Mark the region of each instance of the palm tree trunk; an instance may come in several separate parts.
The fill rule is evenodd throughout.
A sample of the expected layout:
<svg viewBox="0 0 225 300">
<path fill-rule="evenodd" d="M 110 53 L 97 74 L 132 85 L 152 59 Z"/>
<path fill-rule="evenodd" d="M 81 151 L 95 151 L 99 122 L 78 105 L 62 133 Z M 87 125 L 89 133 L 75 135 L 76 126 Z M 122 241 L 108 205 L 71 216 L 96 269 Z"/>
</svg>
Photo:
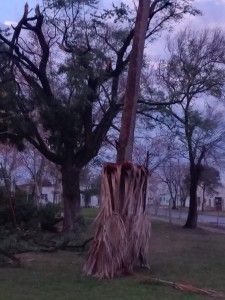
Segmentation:
<svg viewBox="0 0 225 300">
<path fill-rule="evenodd" d="M 132 163 L 125 163 L 122 165 L 108 163 L 103 167 L 101 194 L 102 203 L 100 212 L 97 218 L 97 223 L 95 236 L 89 252 L 87 261 L 84 267 L 85 274 L 90 275 L 94 275 L 100 278 L 112 278 L 119 275 L 124 271 L 131 270 L 137 265 L 147 265 L 147 258 L 151 223 L 148 215 L 145 211 L 145 193 L 145 189 L 148 173 L 145 167 L 133 165 Z"/>
</svg>

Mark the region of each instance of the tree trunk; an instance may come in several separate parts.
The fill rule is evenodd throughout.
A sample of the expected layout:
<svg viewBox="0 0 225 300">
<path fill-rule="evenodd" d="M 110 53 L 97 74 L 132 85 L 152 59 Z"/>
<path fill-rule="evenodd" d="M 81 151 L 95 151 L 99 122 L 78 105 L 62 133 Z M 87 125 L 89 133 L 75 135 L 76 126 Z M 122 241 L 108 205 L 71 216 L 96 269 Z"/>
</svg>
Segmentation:
<svg viewBox="0 0 225 300">
<path fill-rule="evenodd" d="M 184 226 L 184 228 L 196 228 L 197 226 L 198 211 L 197 210 L 198 205 L 197 202 L 197 192 L 198 182 L 199 176 L 196 169 L 196 166 L 191 166 L 190 171 L 190 200 L 188 216 L 187 220 Z"/>
<path fill-rule="evenodd" d="M 172 207 L 171 203 L 172 201 L 170 200 L 172 200 L 170 197 L 169 202 L 169 221 L 170 225 L 172 222 L 172 218 L 171 205 Z"/>
<path fill-rule="evenodd" d="M 90 206 L 91 202 L 91 196 L 88 194 L 84 194 L 84 200 L 85 208 L 88 208 Z"/>
<path fill-rule="evenodd" d="M 176 201 L 176 197 L 175 200 L 173 197 L 172 202 L 172 209 L 177 209 Z"/>
<path fill-rule="evenodd" d="M 139 0 L 139 4 L 135 26 L 134 36 L 130 59 L 125 97 L 119 138 L 119 142 L 117 152 L 117 163 L 123 163 L 126 161 L 132 161 L 133 145 L 136 114 L 138 98 L 138 95 L 140 87 L 140 79 L 143 60 L 143 56 L 146 33 L 148 25 L 149 12 L 150 4 L 150 0 Z"/>
<path fill-rule="evenodd" d="M 64 215 L 64 226 L 63 224 L 64 231 L 72 231 L 76 229 L 75 223 L 76 219 L 76 216 L 79 214 L 80 210 L 80 184 L 79 186 L 80 173 L 81 169 L 77 168 L 71 164 L 66 164 L 61 167 L 62 182 L 63 197 Z"/>
<path fill-rule="evenodd" d="M 205 201 L 205 188 L 203 188 L 203 194 L 202 207 L 202 213 L 204 211 Z"/>
</svg>

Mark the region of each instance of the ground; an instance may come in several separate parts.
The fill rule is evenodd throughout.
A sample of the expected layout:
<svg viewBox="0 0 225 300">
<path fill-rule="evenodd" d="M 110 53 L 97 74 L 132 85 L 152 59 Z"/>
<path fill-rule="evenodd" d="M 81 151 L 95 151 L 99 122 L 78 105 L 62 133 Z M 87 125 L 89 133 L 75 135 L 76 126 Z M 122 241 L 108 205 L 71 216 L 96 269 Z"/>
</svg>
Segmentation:
<svg viewBox="0 0 225 300">
<path fill-rule="evenodd" d="M 52 254 L 25 254 L 21 255 L 24 264 L 23 268 L 2 268 L 0 274 L 0 299 L 5 300 L 70 300 L 74 299 L 79 300 L 101 300 L 105 299 L 110 300 L 151 300 L 156 299 L 161 300 L 207 299 L 205 297 L 185 292 L 177 291 L 171 287 L 153 284 L 150 285 L 142 282 L 130 276 L 113 280 L 100 280 L 93 278 L 87 278 L 82 275 L 82 269 L 85 259 L 85 254 L 69 252 L 59 252 Z M 224 273 L 225 267 L 225 235 L 210 233 L 200 229 L 194 230 L 183 229 L 179 226 L 175 225 L 170 225 L 164 222 L 158 221 L 153 221 L 149 256 L 150 266 L 150 271 L 135 270 L 147 276 L 153 276 L 163 279 L 192 284 L 198 287 L 217 290 L 225 292 L 224 281 L 225 277 Z M 93 215 L 93 211 L 84 212 L 88 218 Z"/>
</svg>

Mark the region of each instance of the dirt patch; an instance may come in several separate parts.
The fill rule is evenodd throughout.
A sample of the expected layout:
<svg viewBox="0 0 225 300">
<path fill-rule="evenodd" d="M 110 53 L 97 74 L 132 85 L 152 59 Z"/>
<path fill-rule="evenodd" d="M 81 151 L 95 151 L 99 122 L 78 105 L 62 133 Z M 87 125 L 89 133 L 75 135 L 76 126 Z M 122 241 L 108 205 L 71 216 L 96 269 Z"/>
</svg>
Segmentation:
<svg viewBox="0 0 225 300">
<path fill-rule="evenodd" d="M 16 255 L 21 261 L 22 263 L 37 262 L 56 262 L 62 263 L 60 262 L 66 263 L 70 263 L 76 260 L 77 260 L 77 254 L 72 252 L 62 251 L 57 251 L 59 252 L 51 253 L 25 253 Z"/>
</svg>

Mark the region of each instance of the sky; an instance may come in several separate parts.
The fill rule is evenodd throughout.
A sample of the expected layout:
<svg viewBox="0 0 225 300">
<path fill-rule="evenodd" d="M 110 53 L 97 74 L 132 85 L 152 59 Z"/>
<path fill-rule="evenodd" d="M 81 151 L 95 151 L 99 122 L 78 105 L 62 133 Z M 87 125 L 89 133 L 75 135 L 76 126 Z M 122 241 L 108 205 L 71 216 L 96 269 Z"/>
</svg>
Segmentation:
<svg viewBox="0 0 225 300">
<path fill-rule="evenodd" d="M 225 21 L 225 0 L 195 0 L 193 2 L 196 7 L 202 10 L 204 16 L 195 18 L 189 18 L 185 21 L 191 25 L 198 27 L 201 26 L 214 26 L 216 25 L 223 26 Z M 15 22 L 19 20 L 23 12 L 23 8 L 26 0 L 0 0 L 0 23 L 4 23 L 8 21 Z M 106 6 L 110 5 L 111 2 L 116 3 L 120 2 L 120 0 L 100 0 L 101 5 Z M 36 4 L 43 2 L 40 0 L 27 0 L 30 8 L 35 7 Z M 132 4 L 133 0 L 125 0 L 124 2 Z"/>
<path fill-rule="evenodd" d="M 225 0 L 194 0 L 193 5 L 202 11 L 203 15 L 196 17 L 190 16 L 185 18 L 181 23 L 177 24 L 175 30 L 178 30 L 187 25 L 196 28 L 214 27 L 216 26 L 225 27 Z M 37 3 L 42 3 L 42 0 L 0 0 L 0 28 L 4 24 L 9 25 L 19 21 L 22 15 L 25 2 L 27 1 L 29 5 L 29 9 L 35 7 Z M 163 50 L 165 43 L 165 36 L 169 34 L 164 32 L 163 38 L 159 39 L 152 45 L 151 50 L 151 55 L 153 60 L 157 60 L 163 57 Z M 100 0 L 100 5 L 104 7 L 110 7 L 111 2 L 118 4 L 122 0 Z M 133 5 L 133 0 L 124 0 L 125 3 Z"/>
<path fill-rule="evenodd" d="M 0 0 L 0 23 L 4 23 L 8 21 L 15 22 L 19 20 L 23 12 L 23 9 L 26 2 L 28 3 L 30 8 L 32 8 L 36 6 L 36 4 L 40 4 L 41 6 L 42 0 Z M 119 0 L 115 0 L 111 1 L 107 0 L 100 0 L 101 5 L 106 6 L 112 2 L 116 4 L 116 3 L 120 2 Z M 130 0 L 126 2 L 131 2 Z"/>
</svg>

